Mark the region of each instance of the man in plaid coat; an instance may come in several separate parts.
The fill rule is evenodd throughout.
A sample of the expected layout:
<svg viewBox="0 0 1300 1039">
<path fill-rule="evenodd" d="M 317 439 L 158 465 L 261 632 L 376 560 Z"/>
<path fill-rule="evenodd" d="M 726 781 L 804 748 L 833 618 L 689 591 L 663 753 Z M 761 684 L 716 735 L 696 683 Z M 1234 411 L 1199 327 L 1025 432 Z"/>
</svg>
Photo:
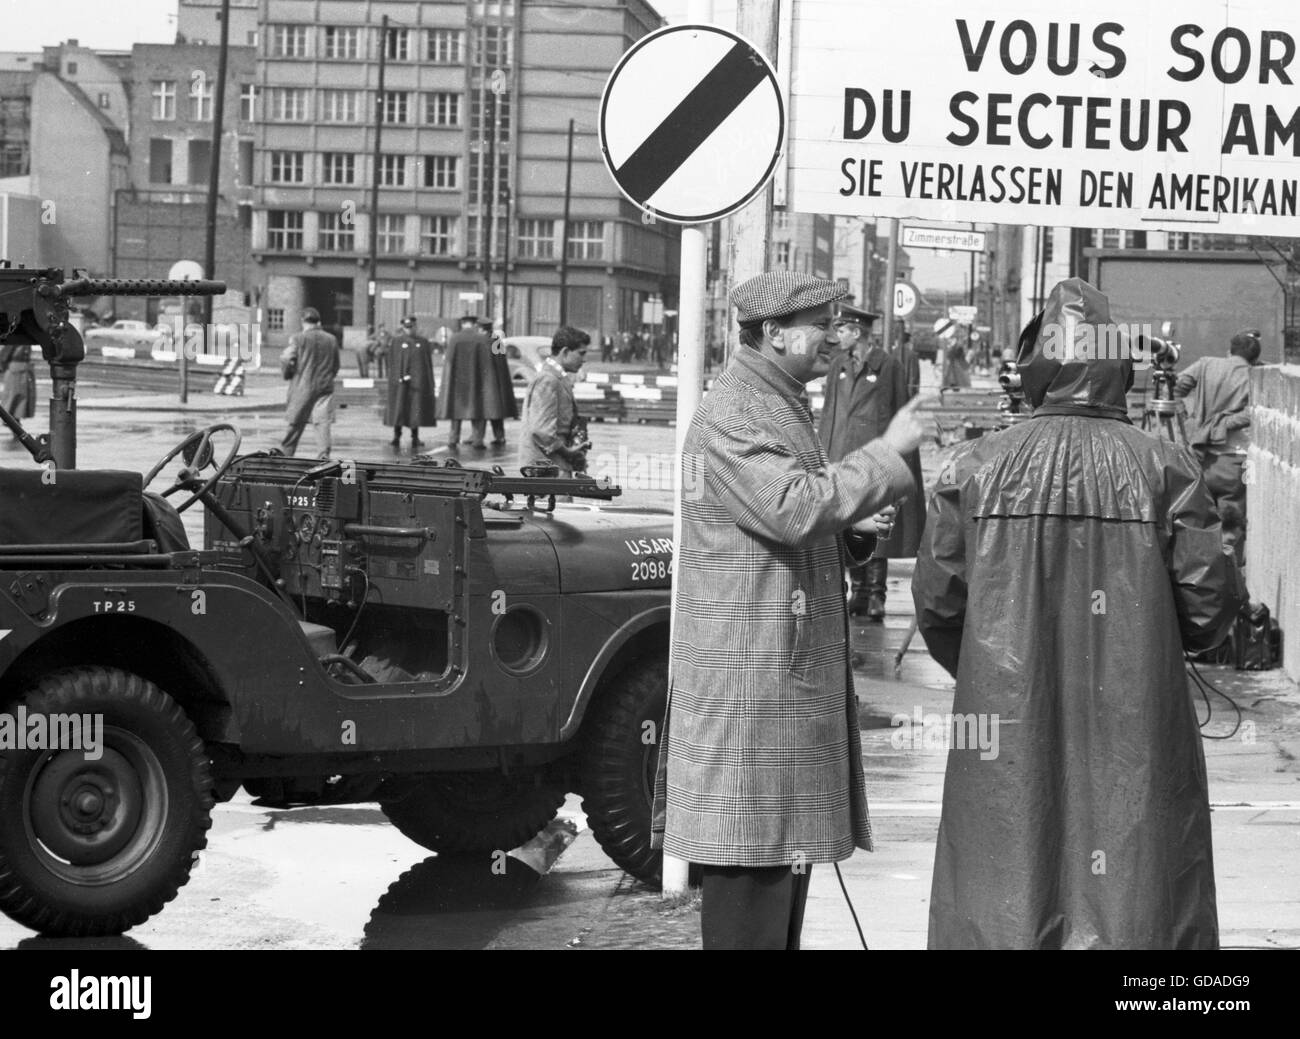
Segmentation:
<svg viewBox="0 0 1300 1039">
<path fill-rule="evenodd" d="M 912 490 L 912 476 L 902 456 L 919 445 L 923 432 L 913 404 L 901 410 L 884 435 L 830 465 L 807 410 L 804 385 L 826 373 L 836 340 L 830 305 L 847 294 L 834 283 L 795 273 L 767 272 L 736 287 L 732 294 L 741 322 L 741 347 L 694 416 L 683 451 L 682 536 L 676 559 L 677 615 L 671 660 L 670 703 L 660 747 L 653 828 L 666 854 L 702 865 L 704 948 L 797 948 L 811 864 L 838 861 L 871 844 L 856 705 L 848 653 L 844 567 L 848 557 L 862 562 L 871 554 L 886 504 Z"/>
</svg>

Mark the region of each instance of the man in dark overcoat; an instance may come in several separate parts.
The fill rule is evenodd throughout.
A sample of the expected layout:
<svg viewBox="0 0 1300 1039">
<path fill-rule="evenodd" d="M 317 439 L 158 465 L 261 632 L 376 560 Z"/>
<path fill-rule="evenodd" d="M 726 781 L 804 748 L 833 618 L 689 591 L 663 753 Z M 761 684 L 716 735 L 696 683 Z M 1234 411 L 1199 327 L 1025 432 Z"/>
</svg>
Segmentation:
<svg viewBox="0 0 1300 1039">
<path fill-rule="evenodd" d="M 831 304 L 847 295 L 837 284 L 794 272 L 768 272 L 736 286 L 731 296 L 741 319 L 742 345 L 697 410 L 683 444 L 681 540 L 676 557 L 677 612 L 670 661 L 669 707 L 660 743 L 652 832 L 667 855 L 703 866 L 702 934 L 705 948 L 798 948 L 810 868 L 872 847 L 856 702 L 849 661 L 844 573 L 846 553 L 863 560 L 870 554 L 887 505 L 911 489 L 912 478 L 902 456 L 919 445 L 923 429 L 910 406 L 898 414 L 885 435 L 833 464 L 827 459 L 805 403 L 805 384 L 826 373 L 836 341 Z"/>
<path fill-rule="evenodd" d="M 496 331 L 492 319 L 483 319 L 478 326 L 489 339 L 493 369 L 502 406 L 502 417 L 489 419 L 493 433 L 492 447 L 501 447 L 505 445 L 504 418 L 517 418 L 519 414 L 509 365 L 504 337 Z"/>
<path fill-rule="evenodd" d="M 879 315 L 847 305 L 841 305 L 836 325 L 841 351 L 833 357 L 826 379 L 824 403 L 820 427 L 821 440 L 832 463 L 842 460 L 848 453 L 882 435 L 895 414 L 915 395 L 907 391 L 905 372 L 900 362 L 869 340 L 871 326 Z M 925 515 L 924 489 L 919 451 L 909 453 L 905 459 L 913 478 L 913 486 L 899 506 L 895 526 L 890 538 L 880 541 L 871 560 L 851 569 L 853 591 L 850 613 L 864 613 L 871 622 L 881 623 L 884 619 L 889 558 L 914 558 L 918 548 Z"/>
<path fill-rule="evenodd" d="M 393 428 L 392 447 L 400 448 L 401 428 L 410 427 L 412 450 L 417 450 L 423 445 L 418 436 L 420 427 L 425 425 L 436 426 L 435 381 L 432 363 L 432 346 L 428 339 L 418 334 L 416 317 L 408 315 L 401 321 L 401 333 L 390 342 L 387 405 L 385 423 Z"/>
<path fill-rule="evenodd" d="M 328 458 L 332 449 L 332 424 L 335 412 L 334 383 L 340 367 L 340 350 L 337 338 L 321 328 L 320 314 L 315 308 L 309 307 L 302 311 L 303 331 L 291 338 L 280 359 L 283 377 L 290 381 L 286 411 L 286 431 L 279 449 L 290 458 L 294 455 L 306 424 L 311 421 L 320 449 L 319 458 Z"/>
<path fill-rule="evenodd" d="M 487 420 L 501 421 L 505 416 L 506 408 L 493 359 L 490 337 L 478 328 L 478 319 L 472 315 L 461 318 L 461 328 L 450 339 L 444 360 L 442 384 L 438 402 L 440 415 L 450 421 L 448 446 L 453 449 L 458 445 L 463 421 L 470 420 L 472 433 L 470 445 L 476 448 L 483 448 Z M 503 427 L 499 439 L 504 440 Z"/>
</svg>

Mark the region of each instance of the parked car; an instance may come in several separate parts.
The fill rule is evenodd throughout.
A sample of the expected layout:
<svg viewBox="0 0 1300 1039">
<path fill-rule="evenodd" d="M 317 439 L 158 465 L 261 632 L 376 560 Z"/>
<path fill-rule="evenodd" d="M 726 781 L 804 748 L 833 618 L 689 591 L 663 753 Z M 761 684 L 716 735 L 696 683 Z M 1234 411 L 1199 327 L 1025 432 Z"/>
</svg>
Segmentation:
<svg viewBox="0 0 1300 1039">
<path fill-rule="evenodd" d="M 532 382 L 540 370 L 545 358 L 551 355 L 552 337 L 526 335 L 528 336 L 513 336 L 505 338 L 506 353 L 513 383 L 517 386 L 527 386 Z"/>
<path fill-rule="evenodd" d="M 89 349 L 99 348 L 103 352 L 117 348 L 147 348 L 152 350 L 164 337 L 164 333 L 150 327 L 146 321 L 122 319 L 116 321 L 109 327 L 88 328 L 84 333 L 84 339 Z"/>
</svg>

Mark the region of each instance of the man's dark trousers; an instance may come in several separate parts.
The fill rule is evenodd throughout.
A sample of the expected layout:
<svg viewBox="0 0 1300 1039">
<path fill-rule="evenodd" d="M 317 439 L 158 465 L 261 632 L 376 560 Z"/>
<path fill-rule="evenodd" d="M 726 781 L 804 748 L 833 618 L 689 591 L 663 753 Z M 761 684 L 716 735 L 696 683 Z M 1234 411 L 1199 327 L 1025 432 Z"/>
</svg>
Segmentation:
<svg viewBox="0 0 1300 1039">
<path fill-rule="evenodd" d="M 704 950 L 799 950 L 812 865 L 765 867 L 765 868 L 702 865 L 702 936 Z"/>
</svg>

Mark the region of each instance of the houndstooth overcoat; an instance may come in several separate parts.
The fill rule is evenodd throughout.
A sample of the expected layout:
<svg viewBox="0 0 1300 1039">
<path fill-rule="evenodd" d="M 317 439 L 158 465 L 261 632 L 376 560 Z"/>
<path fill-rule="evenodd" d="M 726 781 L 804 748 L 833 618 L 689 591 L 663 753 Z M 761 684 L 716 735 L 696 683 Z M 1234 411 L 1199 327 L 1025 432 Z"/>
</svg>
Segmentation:
<svg viewBox="0 0 1300 1039">
<path fill-rule="evenodd" d="M 831 466 L 814 428 L 801 385 L 759 352 L 742 346 L 694 416 L 683 450 L 682 534 L 676 557 L 677 627 L 671 654 L 669 706 L 661 737 L 653 819 L 655 841 L 667 854 L 698 864 L 767 867 L 843 860 L 857 847 L 871 850 L 871 832 L 863 773 L 857 710 L 848 655 L 844 573 L 845 551 L 865 560 L 875 541 L 844 532 L 912 488 L 912 477 L 900 454 L 878 439 Z"/>
</svg>

